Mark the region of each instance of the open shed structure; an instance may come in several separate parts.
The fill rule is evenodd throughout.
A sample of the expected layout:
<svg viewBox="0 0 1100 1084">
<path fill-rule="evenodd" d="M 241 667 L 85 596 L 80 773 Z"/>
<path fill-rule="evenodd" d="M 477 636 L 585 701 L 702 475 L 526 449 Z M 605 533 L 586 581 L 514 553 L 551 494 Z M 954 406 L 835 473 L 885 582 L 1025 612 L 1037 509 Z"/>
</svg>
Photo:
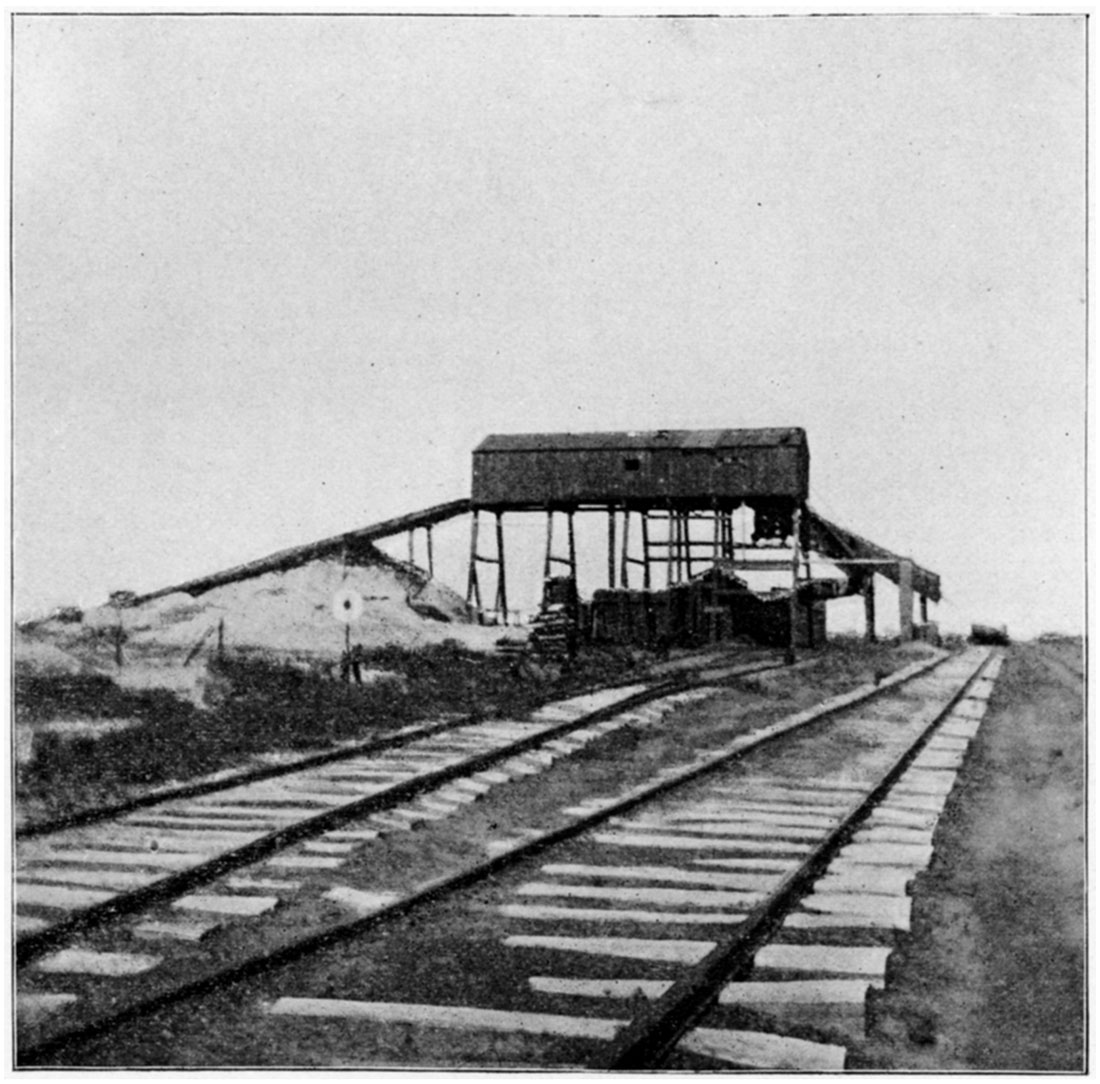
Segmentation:
<svg viewBox="0 0 1100 1084">
<path fill-rule="evenodd" d="M 815 553 L 842 567 L 848 577 L 840 594 L 864 593 L 870 636 L 874 629 L 873 572 L 882 573 L 900 585 L 903 636 L 912 636 L 913 591 L 921 598 L 923 620 L 927 620 L 927 599 L 939 600 L 938 576 L 818 516 L 808 507 L 810 454 L 805 431 L 799 428 L 771 428 L 562 434 L 489 435 L 473 452 L 471 540 L 467 598 L 480 612 L 505 617 L 508 607 L 503 518 L 508 512 L 543 513 L 546 517 L 545 577 L 560 569 L 576 581 L 577 565 L 574 518 L 583 512 L 607 517 L 607 590 L 631 589 L 632 572 L 643 592 L 690 583 L 707 572 L 716 592 L 720 578 L 737 581 L 737 571 L 789 572 L 790 630 L 799 625 L 799 607 L 836 594 L 835 582 L 814 581 L 810 555 Z M 481 572 L 487 564 L 495 570 L 496 593 L 492 608 L 482 605 Z M 481 513 L 495 516 L 495 545 L 485 554 L 479 534 Z M 555 545 L 555 523 L 564 518 L 565 538 Z M 812 643 L 813 620 L 807 626 Z"/>
</svg>

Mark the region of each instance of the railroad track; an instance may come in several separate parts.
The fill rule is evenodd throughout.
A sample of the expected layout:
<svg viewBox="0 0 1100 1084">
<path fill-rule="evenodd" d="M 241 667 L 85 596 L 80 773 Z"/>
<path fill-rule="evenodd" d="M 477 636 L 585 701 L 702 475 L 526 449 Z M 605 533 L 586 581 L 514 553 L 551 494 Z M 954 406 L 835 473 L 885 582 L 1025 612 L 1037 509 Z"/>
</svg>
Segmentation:
<svg viewBox="0 0 1100 1084">
<path fill-rule="evenodd" d="M 541 772 L 557 760 L 630 723 L 650 722 L 682 703 L 708 695 L 723 682 L 784 667 L 776 656 L 732 666 L 707 655 L 684 661 L 660 681 L 597 690 L 541 707 L 526 720 L 450 721 L 410 729 L 393 738 L 307 758 L 302 762 L 206 781 L 162 793 L 56 831 L 26 833 L 18 837 L 15 856 L 17 961 L 24 968 L 42 955 L 123 918 L 173 901 L 183 909 L 169 920 L 140 923 L 133 928 L 138 939 L 199 941 L 228 917 L 262 912 L 272 898 L 255 898 L 253 880 L 238 893 L 213 900 L 193 894 L 201 886 L 263 859 L 280 870 L 268 883 L 287 890 L 292 884 L 286 877 L 340 866 L 342 857 L 364 843 L 447 817 L 496 785 Z"/>
<path fill-rule="evenodd" d="M 311 763 L 179 791 L 135 804 L 118 815 L 94 818 L 94 824 L 23 836 L 17 843 L 17 930 L 20 961 L 28 961 L 64 936 L 157 899 L 171 897 L 235 867 L 328 833 L 345 819 L 383 811 L 503 760 L 534 752 L 550 740 L 567 740 L 575 748 L 610 728 L 589 731 L 611 708 L 619 711 L 675 691 L 675 682 L 652 686 L 634 685 L 575 697 L 537 710 L 529 720 L 449 724 L 368 750 L 325 755 Z M 393 825 L 380 821 L 374 834 L 362 829 L 359 838 L 371 839 Z M 446 812 L 429 806 L 423 810 L 423 820 Z M 564 748 L 541 752 L 548 760 L 568 750 Z M 523 774 L 528 762 L 516 762 L 511 770 Z"/>
<path fill-rule="evenodd" d="M 69 829 L 107 821 L 125 814 L 170 802 L 228 790 L 242 785 L 273 779 L 337 761 L 398 748 L 423 738 L 468 726 L 471 722 L 467 716 L 451 715 L 439 720 L 409 725 L 387 735 L 358 742 L 341 743 L 337 748 L 306 754 L 272 764 L 225 770 L 184 783 L 157 787 L 144 794 L 116 803 L 48 818 L 17 827 L 16 838 L 22 840 L 49 836 Z M 728 650 L 699 650 L 678 659 L 652 665 L 644 678 L 636 682 L 619 682 L 606 687 L 606 691 L 643 684 L 656 696 L 680 682 L 691 680 L 693 674 L 709 675 L 706 680 L 717 681 L 785 666 L 779 656 L 762 655 L 731 666 Z M 585 695 L 596 690 L 588 689 L 576 695 Z"/>
<path fill-rule="evenodd" d="M 657 778 L 625 794 L 589 800 L 565 812 L 565 823 L 548 831 L 533 831 L 490 847 L 491 857 L 461 873 L 430 881 L 411 890 L 395 891 L 377 879 L 332 885 L 325 899 L 354 913 L 335 923 L 314 922 L 311 933 L 269 936 L 267 950 L 238 958 L 231 966 L 196 967 L 192 963 L 186 983 L 166 981 L 155 954 L 101 952 L 95 946 L 63 950 L 41 960 L 32 969 L 34 980 L 19 986 L 23 1025 L 20 1030 L 21 1064 L 62 1056 L 82 1042 L 94 1042 L 103 1033 L 138 1026 L 149 1014 L 183 999 L 217 991 L 301 957 L 306 959 L 330 945 L 345 943 L 451 896 L 552 846 L 641 847 L 654 853 L 637 861 L 608 863 L 605 858 L 585 862 L 550 862 L 548 877 L 561 874 L 574 880 L 562 888 L 549 879 L 518 887 L 517 894 L 524 897 L 549 898 L 549 903 L 526 900 L 503 903 L 496 909 L 505 921 L 536 923 L 593 923 L 603 929 L 640 924 L 642 931 L 656 926 L 662 934 L 713 933 L 767 928 L 775 904 L 764 905 L 776 892 L 761 887 L 768 877 L 781 886 L 784 900 L 809 874 L 796 875 L 807 835 L 820 835 L 827 819 L 832 826 L 822 847 L 814 847 L 813 869 L 865 812 L 869 799 L 864 793 L 872 769 L 852 767 L 852 761 L 834 748 L 835 769 L 848 781 L 847 787 L 823 787 L 829 801 L 810 801 L 789 793 L 786 806 L 806 806 L 805 810 L 787 808 L 774 795 L 784 793 L 778 778 L 768 779 L 765 775 L 753 785 L 773 788 L 771 797 L 749 793 L 743 809 L 727 795 L 716 798 L 712 794 L 695 811 L 684 810 L 672 826 L 644 823 L 654 813 L 643 814 L 642 832 L 638 835 L 638 824 L 620 825 L 614 821 L 637 805 L 648 807 L 664 793 L 677 792 L 673 803 L 692 802 L 678 793 L 691 782 L 734 764 L 765 744 L 818 720 L 830 719 L 830 734 L 839 726 L 872 746 L 878 758 L 893 755 L 894 771 L 911 750 L 914 726 L 922 733 L 930 721 L 945 714 L 963 690 L 977 664 L 973 653 L 941 663 L 935 674 L 922 675 L 932 664 L 916 664 L 877 686 L 836 697 L 815 711 L 805 712 L 737 739 L 726 749 L 702 755 L 693 763 L 659 772 Z M 311 1014 L 323 1021 L 326 1015 L 358 1019 L 357 1029 L 373 1019 L 373 1027 L 406 1027 L 484 1032 L 485 1029 L 530 1039 L 527 1017 L 533 1014 L 489 1005 L 455 1005 L 452 992 L 450 1002 L 434 1006 L 412 1002 L 408 997 L 383 1002 L 331 997 L 318 999 L 291 993 L 266 1002 L 260 1014 L 268 1027 L 277 1016 L 299 1023 Z M 250 877 L 224 880 L 217 894 L 201 901 L 201 907 L 241 907 L 226 900 L 251 900 L 257 915 L 268 909 L 270 898 L 262 894 L 287 883 L 270 879 L 270 868 L 253 867 Z M 619 1032 L 630 1036 L 641 1024 L 628 1025 L 600 1010 L 615 999 L 594 999 L 599 1007 L 590 1021 L 588 1014 L 562 1026 L 576 1030 L 567 1034 L 571 1043 L 598 1035 L 601 1049 Z M 578 939 L 506 934 L 499 942 L 505 949 L 573 953 L 573 959 L 599 958 L 599 952 L 571 944 Z M 507 994 L 509 1005 L 548 999 L 559 1007 L 562 998 L 575 1002 L 588 987 L 537 987 Z M 679 1002 L 684 984 L 705 990 L 698 980 L 641 979 L 643 994 L 658 992 L 653 982 L 670 987 L 656 1005 L 663 1005 L 670 996 Z M 626 937 L 617 940 L 639 946 L 634 953 L 667 953 L 674 942 L 662 938 Z M 327 847 L 353 845 L 356 838 L 317 840 L 315 858 L 341 864 L 337 854 L 325 853 Z M 699 907 L 699 897 L 720 909 L 688 914 L 666 911 L 677 899 Z M 638 907 L 615 908 L 610 903 L 618 893 L 650 901 L 648 911 Z M 82 999 L 94 1007 L 77 1015 L 75 1026 L 65 1022 L 65 1009 Z M 561 1052 L 543 1049 L 545 1035 L 541 1036 L 535 1064 L 554 1064 Z M 611 827 L 610 839 L 581 840 L 601 824 Z M 579 1055 L 581 1064 L 605 1064 L 607 1055 L 590 1052 Z M 717 818 L 706 803 L 728 803 L 732 812 Z M 568 1012 L 533 1012 L 540 1028 L 544 1016 L 573 1019 Z M 750 891 L 728 887 L 746 876 L 755 885 Z M 860 803 L 833 824 L 839 808 L 853 803 L 859 793 Z M 712 858 L 691 857 L 684 866 L 684 851 L 694 853 L 703 847 Z M 119 997 L 118 982 L 128 974 L 130 993 Z M 462 974 L 493 974 L 474 962 Z M 114 986 L 109 999 L 101 994 L 97 1012 L 95 991 Z M 609 990 L 633 989 L 634 977 L 625 978 L 626 987 L 612 983 Z M 296 927 L 301 916 L 287 915 L 284 927 Z M 694 946 L 705 944 L 696 936 L 675 943 Z M 882 784 L 876 783 L 867 793 L 875 798 Z M 761 896 L 746 912 L 744 907 L 754 895 Z M 891 740 L 883 741 L 883 726 L 892 734 Z M 461 929 L 455 934 L 455 944 L 463 944 Z M 909 723 L 895 728 L 898 715 Z M 624 1052 L 625 1064 L 638 1055 Z M 615 937 L 596 938 L 600 942 L 616 941 Z M 628 842 L 621 835 L 634 833 Z"/>
</svg>

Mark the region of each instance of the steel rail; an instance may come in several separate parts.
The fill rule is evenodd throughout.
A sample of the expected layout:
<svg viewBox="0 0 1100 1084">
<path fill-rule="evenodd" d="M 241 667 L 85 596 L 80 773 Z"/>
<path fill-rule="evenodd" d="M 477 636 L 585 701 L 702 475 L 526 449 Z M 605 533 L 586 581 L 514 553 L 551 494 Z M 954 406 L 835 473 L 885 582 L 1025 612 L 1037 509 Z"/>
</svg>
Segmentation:
<svg viewBox="0 0 1100 1084">
<path fill-rule="evenodd" d="M 457 718 L 407 727 L 388 735 L 304 756 L 291 762 L 245 769 L 231 775 L 210 776 L 191 782 L 155 790 L 118 803 L 63 815 L 50 820 L 19 826 L 14 833 L 17 841 L 84 826 L 166 802 L 196 797 L 286 775 L 361 755 L 388 750 L 448 731 L 474 725 L 479 721 L 471 713 Z M 707 655 L 671 673 L 684 674 L 688 681 L 694 673 L 702 676 L 717 669 L 713 655 Z M 566 699 L 638 683 L 625 679 L 602 685 L 585 686 L 562 695 Z M 787 665 L 777 657 L 745 665 L 753 669 L 738 670 L 741 676 Z M 532 712 L 558 701 L 552 700 L 535 706 Z"/>
<path fill-rule="evenodd" d="M 25 935 L 16 942 L 16 966 L 22 968 L 75 934 L 178 896 L 243 866 L 254 863 L 303 840 L 332 830 L 343 824 L 400 805 L 453 780 L 477 772 L 640 705 L 691 687 L 691 675 L 682 673 L 671 676 L 617 702 L 575 719 L 552 725 L 532 735 L 395 784 L 383 790 L 279 828 L 251 842 L 186 869 L 88 907 L 43 930 Z M 730 679 L 782 668 L 785 663 L 770 661 L 738 668 Z M 458 726 L 478 725 L 462 721 Z"/>
<path fill-rule="evenodd" d="M 386 789 L 281 827 L 243 846 L 224 853 L 188 869 L 91 906 L 46 929 L 19 939 L 16 945 L 16 964 L 21 968 L 72 935 L 102 923 L 184 893 L 244 865 L 251 864 L 304 839 L 332 830 L 345 822 L 389 809 L 460 777 L 484 770 L 496 763 L 524 753 L 550 741 L 641 704 L 688 687 L 688 679 L 678 676 L 653 685 L 616 703 L 501 746 L 395 784 Z"/>
<path fill-rule="evenodd" d="M 990 651 L 936 716 L 884 772 L 872 790 L 854 804 L 829 833 L 813 847 L 808 857 L 785 877 L 768 897 L 752 908 L 734 932 L 672 984 L 669 989 L 632 1019 L 590 1069 L 652 1070 L 660 1067 L 674 1051 L 680 1040 L 717 1001 L 721 988 L 728 982 L 743 978 L 752 967 L 754 955 L 771 937 L 788 912 L 814 884 L 836 854 L 847 843 L 921 751 L 943 721 L 986 668 L 994 655 Z"/>
<path fill-rule="evenodd" d="M 150 792 L 113 805 L 86 810 L 18 828 L 15 834 L 17 840 L 36 838 L 52 833 L 84 826 L 166 802 L 196 797 L 289 774 L 345 759 L 390 749 L 454 729 L 477 724 L 469 715 L 409 729 L 404 729 L 389 735 L 306 756 L 292 762 L 247 769 L 236 774 L 204 779 Z"/>
<path fill-rule="evenodd" d="M 515 864 L 666 793 L 724 767 L 757 748 L 852 707 L 874 699 L 925 674 L 953 656 L 945 652 L 932 659 L 904 667 L 877 684 L 863 686 L 728 743 L 722 750 L 705 756 L 680 771 L 641 786 L 603 808 L 581 816 L 570 823 L 527 840 L 455 874 L 443 876 L 367 916 L 336 922 L 324 929 L 291 940 L 276 948 L 239 960 L 181 984 L 141 998 L 128 1005 L 115 1001 L 103 1017 L 45 1036 L 20 1052 L 19 1065 L 36 1065 L 66 1049 L 87 1042 L 168 1006 L 215 992 L 307 957 L 335 944 L 353 940 L 412 911 L 431 904 L 505 870 Z M 614 705 L 598 714 L 612 716 L 629 707 Z M 971 682 L 966 681 L 952 700 L 952 705 Z M 676 683 L 675 692 L 687 683 Z"/>
</svg>

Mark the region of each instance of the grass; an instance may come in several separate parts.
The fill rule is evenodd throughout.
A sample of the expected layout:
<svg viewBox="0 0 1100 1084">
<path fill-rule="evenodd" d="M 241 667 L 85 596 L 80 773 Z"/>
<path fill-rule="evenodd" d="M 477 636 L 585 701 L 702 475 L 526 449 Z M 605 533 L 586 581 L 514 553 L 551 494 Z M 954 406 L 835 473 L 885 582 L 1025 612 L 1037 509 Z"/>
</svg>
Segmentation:
<svg viewBox="0 0 1100 1084">
<path fill-rule="evenodd" d="M 522 717 L 537 705 L 594 685 L 629 679 L 654 657 L 633 649 L 588 647 L 567 671 L 471 652 L 452 641 L 415 650 L 387 647 L 365 651 L 363 666 L 399 674 L 403 680 L 364 685 L 347 684 L 271 657 L 237 654 L 210 665 L 219 702 L 205 711 L 165 690 L 126 690 L 99 674 L 43 677 L 15 674 L 15 722 L 30 727 L 56 719 L 94 720 L 123 718 L 138 721 L 129 729 L 76 737 L 40 731 L 35 736 L 33 760 L 19 768 L 15 785 L 19 823 L 52 819 L 124 800 L 156 786 L 251 763 L 258 754 L 325 749 L 341 742 L 381 737 L 403 726 L 457 712 L 470 717 Z M 828 643 L 832 665 L 870 672 L 891 657 L 891 644 L 870 645 L 854 638 L 836 637 Z"/>
<path fill-rule="evenodd" d="M 404 679 L 360 686 L 337 681 L 270 658 L 232 656 L 212 665 L 220 695 L 217 706 L 204 711 L 164 690 L 127 691 L 102 675 L 40 676 L 15 675 L 15 721 L 29 726 L 59 718 L 139 720 L 131 729 L 94 736 L 69 737 L 47 732 L 36 733 L 33 760 L 18 771 L 16 796 L 23 815 L 37 821 L 117 802 L 156 785 L 193 778 L 245 763 L 258 754 L 322 749 L 340 742 L 382 736 L 402 726 L 456 712 L 476 718 L 523 715 L 538 704 L 592 684 L 629 676 L 634 657 L 624 652 L 596 652 L 582 658 L 568 673 L 519 666 L 511 659 L 475 654 L 452 642 L 413 651 L 384 647 L 365 653 L 364 667 L 395 672 Z"/>
</svg>

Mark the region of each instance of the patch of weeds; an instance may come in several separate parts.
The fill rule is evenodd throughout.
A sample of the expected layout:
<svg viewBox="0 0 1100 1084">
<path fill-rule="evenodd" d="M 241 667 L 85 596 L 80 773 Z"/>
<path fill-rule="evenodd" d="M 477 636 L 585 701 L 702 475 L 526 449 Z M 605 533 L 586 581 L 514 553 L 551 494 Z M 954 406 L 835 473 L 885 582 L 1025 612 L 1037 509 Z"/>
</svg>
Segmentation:
<svg viewBox="0 0 1100 1084">
<path fill-rule="evenodd" d="M 15 684 L 15 712 L 17 721 L 28 724 L 62 718 L 90 720 L 124 717 L 140 721 L 133 728 L 96 735 L 71 737 L 42 731 L 35 735 L 33 760 L 19 769 L 16 797 L 46 811 L 50 817 L 120 798 L 134 786 L 146 786 L 209 770 L 219 762 L 208 744 L 198 737 L 203 729 L 203 713 L 165 690 L 132 691 L 121 688 L 101 674 L 51 677 L 17 677 Z"/>
<path fill-rule="evenodd" d="M 98 674 L 61 675 L 50 676 L 21 674 L 17 672 L 14 679 L 14 693 L 16 721 L 29 724 L 56 719 L 92 719 L 122 717 L 152 718 L 186 712 L 189 708 L 165 690 L 131 691 L 120 688 L 109 676 Z"/>
<path fill-rule="evenodd" d="M 410 724 L 453 712 L 479 718 L 523 716 L 539 704 L 628 674 L 635 661 L 620 654 L 595 652 L 577 660 L 569 669 L 533 673 L 513 659 L 475 654 L 452 641 L 416 650 L 385 646 L 362 652 L 363 670 L 382 670 L 395 676 L 361 685 L 339 681 L 314 668 L 272 657 L 236 655 L 211 663 L 212 687 L 218 689 L 217 703 L 203 711 L 165 690 L 129 691 L 102 675 L 19 677 L 15 685 L 16 718 L 27 725 L 62 718 L 88 719 L 123 717 L 140 721 L 129 729 L 85 738 L 42 732 L 36 734 L 34 759 L 20 769 L 16 797 L 36 810 L 36 818 L 50 818 L 118 801 L 153 786 L 186 780 L 245 763 L 258 754 L 321 749 L 342 741 L 367 740 Z"/>
</svg>

